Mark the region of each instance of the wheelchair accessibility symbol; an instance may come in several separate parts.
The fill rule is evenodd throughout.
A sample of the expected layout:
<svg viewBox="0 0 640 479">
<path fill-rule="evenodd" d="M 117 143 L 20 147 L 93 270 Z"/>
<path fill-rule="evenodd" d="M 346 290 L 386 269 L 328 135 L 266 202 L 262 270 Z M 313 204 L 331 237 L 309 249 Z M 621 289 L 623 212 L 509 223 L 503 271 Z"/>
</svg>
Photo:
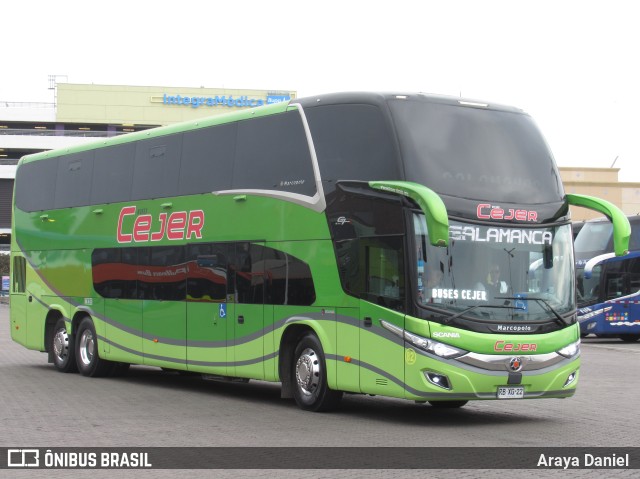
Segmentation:
<svg viewBox="0 0 640 479">
<path fill-rule="evenodd" d="M 219 307 L 219 316 L 221 319 L 226 317 L 227 312 L 226 309 L 226 303 L 222 303 Z"/>
<path fill-rule="evenodd" d="M 516 302 L 515 300 L 515 305 L 516 310 L 519 310 L 525 313 L 528 313 L 528 303 L 526 295 L 522 294 L 515 294 Z"/>
</svg>

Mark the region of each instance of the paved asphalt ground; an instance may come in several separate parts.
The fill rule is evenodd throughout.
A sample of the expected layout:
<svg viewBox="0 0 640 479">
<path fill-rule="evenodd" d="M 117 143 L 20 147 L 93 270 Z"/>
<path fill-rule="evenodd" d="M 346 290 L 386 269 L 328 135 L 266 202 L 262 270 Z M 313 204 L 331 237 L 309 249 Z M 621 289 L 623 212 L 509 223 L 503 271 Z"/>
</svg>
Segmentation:
<svg viewBox="0 0 640 479">
<path fill-rule="evenodd" d="M 246 384 L 212 382 L 163 372 L 157 368 L 134 366 L 126 377 L 97 379 L 56 372 L 43 353 L 28 350 L 11 341 L 9 330 L 9 305 L 0 304 L 0 447 L 234 447 L 259 446 L 308 447 L 308 457 L 301 459 L 298 470 L 148 470 L 140 471 L 106 470 L 80 471 L 58 470 L 0 470 L 0 477 L 96 477 L 208 477 L 223 478 L 254 477 L 330 478 L 415 477 L 425 478 L 524 477 L 640 477 L 640 470 L 412 470 L 313 470 L 316 447 L 392 446 L 401 447 L 502 447 L 507 455 L 511 447 L 606 447 L 621 448 L 640 446 L 640 344 L 593 338 L 583 339 L 581 377 L 578 391 L 573 398 L 562 400 L 497 401 L 473 402 L 458 410 L 440 410 L 408 401 L 355 395 L 345 396 L 340 411 L 321 414 L 300 411 L 292 401 L 279 399 L 279 384 L 252 381 Z"/>
</svg>

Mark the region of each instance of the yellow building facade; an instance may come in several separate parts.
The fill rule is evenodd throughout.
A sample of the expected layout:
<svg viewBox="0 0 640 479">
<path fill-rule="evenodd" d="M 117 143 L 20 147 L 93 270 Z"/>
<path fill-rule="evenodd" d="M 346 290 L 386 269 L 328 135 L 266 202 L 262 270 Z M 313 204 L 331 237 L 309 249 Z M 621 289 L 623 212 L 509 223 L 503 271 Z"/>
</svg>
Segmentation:
<svg viewBox="0 0 640 479">
<path fill-rule="evenodd" d="M 107 85 L 60 83 L 56 85 L 57 103 L 56 120 L 60 122 L 75 123 L 86 123 L 164 125 L 210 116 L 214 116 L 236 110 L 260 106 L 296 98 L 296 92 L 287 90 L 262 90 L 180 87 Z"/>
<path fill-rule="evenodd" d="M 624 182 L 619 181 L 619 168 L 593 168 L 571 167 L 559 167 L 560 173 L 566 193 L 582 194 L 599 197 L 607 200 L 619 207 L 628 215 L 635 215 L 640 213 L 640 183 Z M 572 221 L 581 221 L 603 216 L 596 212 L 582 208 L 571 207 Z"/>
</svg>

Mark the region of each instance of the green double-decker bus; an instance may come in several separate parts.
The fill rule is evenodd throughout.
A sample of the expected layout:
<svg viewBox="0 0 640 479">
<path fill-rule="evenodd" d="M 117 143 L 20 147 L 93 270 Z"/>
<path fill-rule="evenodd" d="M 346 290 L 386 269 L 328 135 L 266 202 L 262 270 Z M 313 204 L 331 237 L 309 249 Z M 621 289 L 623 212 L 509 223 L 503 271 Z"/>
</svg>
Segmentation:
<svg viewBox="0 0 640 479">
<path fill-rule="evenodd" d="M 13 339 L 29 348 L 45 352 L 57 370 L 95 376 L 122 374 L 131 363 L 198 373 L 210 378 L 282 382 L 282 397 L 293 398 L 302 409 L 318 411 L 336 407 L 344 392 L 403 398 L 442 407 L 459 407 L 475 399 L 566 398 L 574 394 L 579 376 L 580 334 L 576 318 L 574 261 L 569 204 L 597 209 L 615 220 L 617 254 L 624 254 L 630 233 L 627 219 L 614 205 L 591 197 L 565 194 L 553 157 L 530 117 L 516 108 L 421 94 L 342 93 L 306 98 L 116 137 L 88 145 L 25 156 L 16 172 L 13 216 L 10 326 Z"/>
</svg>

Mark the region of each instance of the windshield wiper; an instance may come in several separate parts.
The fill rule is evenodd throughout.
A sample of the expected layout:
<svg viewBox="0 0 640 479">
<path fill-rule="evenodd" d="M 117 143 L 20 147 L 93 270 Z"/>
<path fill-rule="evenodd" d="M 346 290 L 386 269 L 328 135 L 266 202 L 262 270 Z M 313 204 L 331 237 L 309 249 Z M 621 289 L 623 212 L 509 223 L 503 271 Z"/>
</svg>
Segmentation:
<svg viewBox="0 0 640 479">
<path fill-rule="evenodd" d="M 545 305 L 548 309 L 554 316 L 554 318 L 559 325 L 566 327 L 568 324 L 562 317 L 548 302 L 548 301 L 542 298 L 530 297 L 497 297 L 494 299 L 517 300 L 521 301 L 526 300 L 532 300 L 536 301 Z M 518 309 L 525 309 L 523 308 L 515 308 Z"/>
<path fill-rule="evenodd" d="M 444 324 L 448 324 L 453 320 L 464 315 L 469 312 L 478 308 L 483 308 L 506 309 L 525 309 L 514 306 L 504 305 L 488 305 L 478 304 L 480 305 L 475 305 L 468 308 L 462 311 L 451 316 L 446 316 L 438 319 Z M 510 299 L 509 297 L 505 299 Z"/>
</svg>

